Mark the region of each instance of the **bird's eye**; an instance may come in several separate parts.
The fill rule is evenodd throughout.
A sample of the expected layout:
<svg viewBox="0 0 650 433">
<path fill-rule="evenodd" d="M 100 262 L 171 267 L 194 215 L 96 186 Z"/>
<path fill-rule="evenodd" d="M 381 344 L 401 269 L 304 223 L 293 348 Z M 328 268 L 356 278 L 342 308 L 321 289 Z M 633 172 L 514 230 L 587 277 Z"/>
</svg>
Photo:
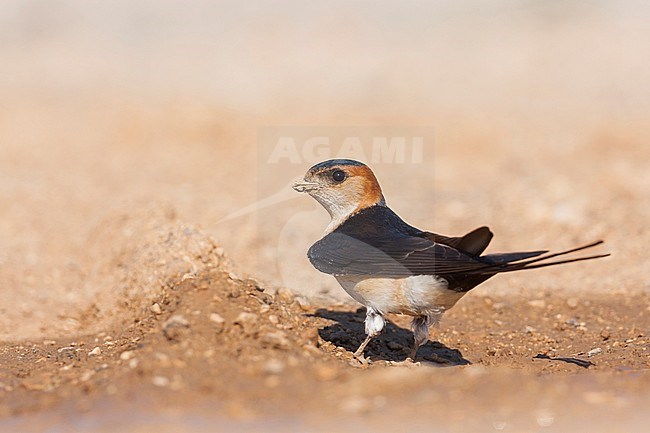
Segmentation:
<svg viewBox="0 0 650 433">
<path fill-rule="evenodd" d="M 335 182 L 339 183 L 344 181 L 346 178 L 346 174 L 344 171 L 340 170 L 335 170 L 332 174 L 332 178 Z"/>
</svg>

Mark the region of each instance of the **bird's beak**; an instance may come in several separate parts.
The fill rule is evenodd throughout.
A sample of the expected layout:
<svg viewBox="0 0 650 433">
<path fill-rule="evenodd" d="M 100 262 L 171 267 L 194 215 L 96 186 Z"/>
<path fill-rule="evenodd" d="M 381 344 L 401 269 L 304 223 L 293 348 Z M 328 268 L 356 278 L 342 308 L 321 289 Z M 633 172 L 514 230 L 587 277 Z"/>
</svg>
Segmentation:
<svg viewBox="0 0 650 433">
<path fill-rule="evenodd" d="M 309 182 L 302 180 L 298 180 L 300 181 L 295 182 L 292 186 L 293 189 L 298 192 L 309 192 L 314 190 L 318 188 L 319 184 L 313 182 Z"/>
</svg>

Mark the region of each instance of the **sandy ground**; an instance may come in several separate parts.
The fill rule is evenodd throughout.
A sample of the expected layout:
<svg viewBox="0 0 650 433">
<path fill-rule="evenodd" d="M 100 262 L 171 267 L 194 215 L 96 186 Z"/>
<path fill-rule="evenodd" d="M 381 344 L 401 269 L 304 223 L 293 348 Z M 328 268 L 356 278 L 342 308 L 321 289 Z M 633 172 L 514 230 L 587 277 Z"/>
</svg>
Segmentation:
<svg viewBox="0 0 650 433">
<path fill-rule="evenodd" d="M 2 414 L 14 416 L 0 423 L 0 427 L 25 431 L 43 431 L 54 423 L 67 431 L 163 430 L 232 431 L 265 431 L 350 429 L 359 423 L 390 429 L 406 425 L 418 431 L 471 431 L 477 429 L 515 431 L 580 429 L 595 422 L 608 431 L 629 431 L 642 427 L 649 398 L 648 295 L 627 296 L 617 303 L 602 295 L 588 300 L 559 297 L 546 291 L 529 300 L 477 296 L 464 301 L 444 319 L 435 341 L 421 347 L 416 364 L 404 362 L 412 337 L 404 317 L 392 317 L 384 333 L 369 345 L 366 355 L 371 363 L 362 365 L 350 355 L 363 338 L 364 311 L 340 306 L 312 307 L 293 297 L 286 289 L 276 293 L 253 280 L 240 280 L 234 273 L 225 271 L 222 257 L 215 251 L 205 254 L 205 269 L 167 282 L 148 307 L 140 310 L 134 320 L 99 333 L 64 339 L 3 345 L 1 352 Z M 122 419 L 114 419 L 116 412 L 128 414 Z"/>
<path fill-rule="evenodd" d="M 48 8 L 37 2 L 7 2 L 0 6 L 0 344 L 0 431 L 151 431 L 276 430 L 387 429 L 407 425 L 416 431 L 629 431 L 647 423 L 649 342 L 648 304 L 650 188 L 649 62 L 643 41 L 650 40 L 643 4 L 631 10 L 606 2 L 598 6 L 514 6 L 508 2 L 483 8 L 464 2 L 396 9 L 387 2 L 372 8 L 362 2 L 310 9 L 288 2 L 279 6 L 202 2 L 181 11 L 171 2 L 123 2 L 119 8 L 70 1 Z M 273 162 L 270 156 L 280 137 L 330 137 L 323 152 L 371 160 L 372 137 L 424 136 L 420 161 L 385 159 L 372 164 L 390 205 L 411 224 L 452 236 L 488 224 L 496 235 L 489 251 L 566 248 L 602 238 L 610 259 L 496 277 L 473 291 L 446 315 L 415 365 L 400 365 L 411 337 L 406 318 L 394 317 L 386 332 L 369 346 L 370 366 L 352 364 L 350 353 L 362 338 L 362 314 L 331 278 L 314 271 L 304 253 L 321 235 L 328 217 L 313 200 L 290 191 L 287 185 L 320 158 L 302 153 L 294 160 Z M 343 145 L 349 136 L 359 138 L 363 155 Z"/>
</svg>

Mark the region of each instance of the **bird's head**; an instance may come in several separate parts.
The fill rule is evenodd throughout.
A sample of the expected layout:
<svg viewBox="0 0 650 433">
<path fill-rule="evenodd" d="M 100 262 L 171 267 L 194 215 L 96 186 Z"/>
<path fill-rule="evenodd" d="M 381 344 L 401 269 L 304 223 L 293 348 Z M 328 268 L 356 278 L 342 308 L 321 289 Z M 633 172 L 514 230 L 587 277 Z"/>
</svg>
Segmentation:
<svg viewBox="0 0 650 433">
<path fill-rule="evenodd" d="M 299 192 L 306 192 L 319 202 L 328 212 L 333 219 L 328 230 L 335 228 L 352 215 L 364 209 L 379 204 L 384 206 L 385 202 L 379 183 L 370 168 L 361 162 L 345 159 L 332 159 L 315 165 L 309 169 L 303 179 L 295 183 L 292 187 Z"/>
</svg>

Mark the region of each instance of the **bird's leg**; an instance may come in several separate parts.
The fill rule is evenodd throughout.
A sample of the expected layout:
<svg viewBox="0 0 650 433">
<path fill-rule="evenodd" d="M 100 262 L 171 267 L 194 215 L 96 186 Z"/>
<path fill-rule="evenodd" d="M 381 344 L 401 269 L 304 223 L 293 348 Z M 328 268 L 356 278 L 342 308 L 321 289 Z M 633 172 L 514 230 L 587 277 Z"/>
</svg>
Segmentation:
<svg viewBox="0 0 650 433">
<path fill-rule="evenodd" d="M 383 316 L 376 310 L 370 307 L 367 308 L 365 323 L 365 330 L 367 335 L 365 339 L 354 353 L 354 357 L 358 359 L 363 359 L 363 353 L 366 347 L 370 340 L 381 332 L 385 324 Z"/>
<path fill-rule="evenodd" d="M 363 353 L 365 349 L 365 348 L 372 338 L 372 336 L 368 335 L 367 335 L 365 339 L 354 353 L 353 355 L 355 358 L 359 358 L 363 357 Z"/>
<path fill-rule="evenodd" d="M 427 342 L 429 337 L 429 329 L 431 322 L 430 316 L 416 316 L 412 321 L 411 327 L 413 331 L 414 337 L 414 345 L 408 358 L 414 361 L 418 350 L 420 346 Z"/>
</svg>

